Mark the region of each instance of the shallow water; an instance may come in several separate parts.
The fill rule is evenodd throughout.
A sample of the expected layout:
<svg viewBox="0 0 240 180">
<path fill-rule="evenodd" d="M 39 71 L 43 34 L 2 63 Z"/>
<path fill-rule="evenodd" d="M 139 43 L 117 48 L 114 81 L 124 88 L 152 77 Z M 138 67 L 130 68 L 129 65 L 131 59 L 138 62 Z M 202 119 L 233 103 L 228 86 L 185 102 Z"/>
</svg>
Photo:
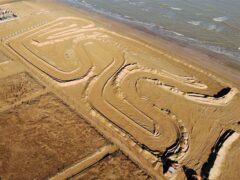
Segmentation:
<svg viewBox="0 0 240 180">
<path fill-rule="evenodd" d="M 107 15 L 142 26 L 152 31 L 161 35 L 171 37 L 177 39 L 202 47 L 209 49 L 215 52 L 227 55 L 239 61 L 240 61 L 240 0 L 160 0 L 82 0 L 63 0 L 63 1 L 72 3 L 77 6 L 82 6 Z"/>
</svg>

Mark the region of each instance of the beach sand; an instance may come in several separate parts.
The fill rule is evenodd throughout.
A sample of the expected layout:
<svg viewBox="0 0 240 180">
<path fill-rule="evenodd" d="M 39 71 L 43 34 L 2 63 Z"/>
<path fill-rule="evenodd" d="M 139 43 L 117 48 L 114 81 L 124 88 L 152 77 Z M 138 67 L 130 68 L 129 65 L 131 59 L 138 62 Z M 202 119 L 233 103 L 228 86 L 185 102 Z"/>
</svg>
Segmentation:
<svg viewBox="0 0 240 180">
<path fill-rule="evenodd" d="M 76 9 L 60 3 L 40 1 L 21 1 L 15 2 L 7 1 L 0 5 L 1 9 L 8 9 L 17 14 L 17 18 L 0 23 L 0 158 L 0 179 L 40 179 L 44 178 L 61 179 L 84 179 L 88 178 L 109 179 L 168 179 L 163 173 L 163 165 L 162 160 L 166 157 L 195 170 L 200 174 L 203 165 L 208 159 L 216 142 L 222 133 L 230 129 L 240 134 L 240 96 L 239 92 L 240 84 L 240 73 L 238 64 L 222 56 L 189 47 L 183 44 L 149 34 L 145 30 L 140 30 L 94 13 Z M 239 172 L 231 170 L 239 166 L 239 162 L 229 163 L 227 166 L 218 166 L 225 169 L 218 176 L 231 178 L 237 176 Z M 239 154 L 237 148 L 227 148 L 221 150 L 234 155 Z M 180 169 L 172 178 L 184 179 L 183 173 Z"/>
</svg>

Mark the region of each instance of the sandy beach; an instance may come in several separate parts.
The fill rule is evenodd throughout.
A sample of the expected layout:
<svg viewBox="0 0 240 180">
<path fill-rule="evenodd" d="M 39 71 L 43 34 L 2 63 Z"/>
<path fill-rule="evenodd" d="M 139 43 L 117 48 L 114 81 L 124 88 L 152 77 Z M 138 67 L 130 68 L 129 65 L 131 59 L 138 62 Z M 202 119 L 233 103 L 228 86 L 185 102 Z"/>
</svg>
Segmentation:
<svg viewBox="0 0 240 180">
<path fill-rule="evenodd" d="M 220 151 L 227 163 L 223 166 L 224 160 L 217 160 L 218 165 L 209 162 L 209 158 L 213 152 L 214 146 L 225 132 L 231 130 L 238 135 L 240 131 L 240 65 L 227 57 L 208 52 L 204 50 L 190 47 L 182 43 L 148 33 L 145 29 L 118 22 L 98 14 L 71 7 L 62 3 L 43 1 L 6 1 L 0 2 L 0 9 L 9 10 L 11 21 L 6 18 L 0 21 L 0 179 L 146 179 L 169 179 L 163 171 L 164 167 L 163 159 L 170 159 L 195 170 L 199 174 L 208 174 L 203 167 L 206 163 L 218 168 L 218 179 L 239 177 L 239 171 L 232 171 L 240 165 L 233 157 L 239 155 L 239 138 L 235 138 L 234 142 L 226 143 Z M 180 179 L 185 179 L 184 172 L 180 168 L 170 179 Z"/>
</svg>

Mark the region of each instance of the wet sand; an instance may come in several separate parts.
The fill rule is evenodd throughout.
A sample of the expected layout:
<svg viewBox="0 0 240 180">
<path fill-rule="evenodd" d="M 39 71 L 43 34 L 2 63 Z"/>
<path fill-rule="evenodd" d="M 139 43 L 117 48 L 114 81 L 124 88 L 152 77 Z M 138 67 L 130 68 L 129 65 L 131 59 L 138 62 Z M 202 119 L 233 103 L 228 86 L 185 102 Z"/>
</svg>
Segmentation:
<svg viewBox="0 0 240 180">
<path fill-rule="evenodd" d="M 74 9 L 59 3 L 20 1 L 1 5 L 1 8 L 10 9 L 18 15 L 17 19 L 0 24 L 1 43 L 0 48 L 0 100 L 0 121 L 3 125 L 0 130 L 1 148 L 0 162 L 2 178 L 17 177 L 26 171 L 25 178 L 35 179 L 62 177 L 67 178 L 76 177 L 80 179 L 85 177 L 94 178 L 92 172 L 99 173 L 99 178 L 110 178 L 163 179 L 167 178 L 163 173 L 163 158 L 169 158 L 194 169 L 199 173 L 211 153 L 213 147 L 222 132 L 231 129 L 240 134 L 239 118 L 240 106 L 239 79 L 233 77 L 234 70 L 224 66 L 226 60 L 224 56 L 218 61 L 214 61 L 219 56 L 213 56 L 165 39 L 160 39 L 146 33 L 92 13 Z M 122 167 L 122 163 L 131 169 L 136 173 L 130 174 L 129 170 Z M 14 129 L 17 129 L 19 136 L 15 138 Z M 42 164 L 46 165 L 42 169 L 37 167 Z M 34 129 L 25 128 L 34 125 Z M 52 157 L 50 163 L 47 157 Z M 109 172 L 112 163 L 113 170 Z M 183 177 L 180 171 L 179 177 Z"/>
</svg>

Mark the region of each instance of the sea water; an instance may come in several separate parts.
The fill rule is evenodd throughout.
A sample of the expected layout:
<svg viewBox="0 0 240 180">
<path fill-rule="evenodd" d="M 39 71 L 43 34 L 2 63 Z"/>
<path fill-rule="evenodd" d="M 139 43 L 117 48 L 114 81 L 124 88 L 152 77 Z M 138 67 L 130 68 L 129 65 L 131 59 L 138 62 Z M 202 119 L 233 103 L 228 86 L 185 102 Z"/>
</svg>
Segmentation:
<svg viewBox="0 0 240 180">
<path fill-rule="evenodd" d="M 109 16 L 141 26 L 149 30 L 160 35 L 165 36 L 184 41 L 190 44 L 208 49 L 217 53 L 223 54 L 240 61 L 240 0 L 61 0 L 70 3 L 78 7 L 80 6 L 103 14 Z"/>
</svg>

